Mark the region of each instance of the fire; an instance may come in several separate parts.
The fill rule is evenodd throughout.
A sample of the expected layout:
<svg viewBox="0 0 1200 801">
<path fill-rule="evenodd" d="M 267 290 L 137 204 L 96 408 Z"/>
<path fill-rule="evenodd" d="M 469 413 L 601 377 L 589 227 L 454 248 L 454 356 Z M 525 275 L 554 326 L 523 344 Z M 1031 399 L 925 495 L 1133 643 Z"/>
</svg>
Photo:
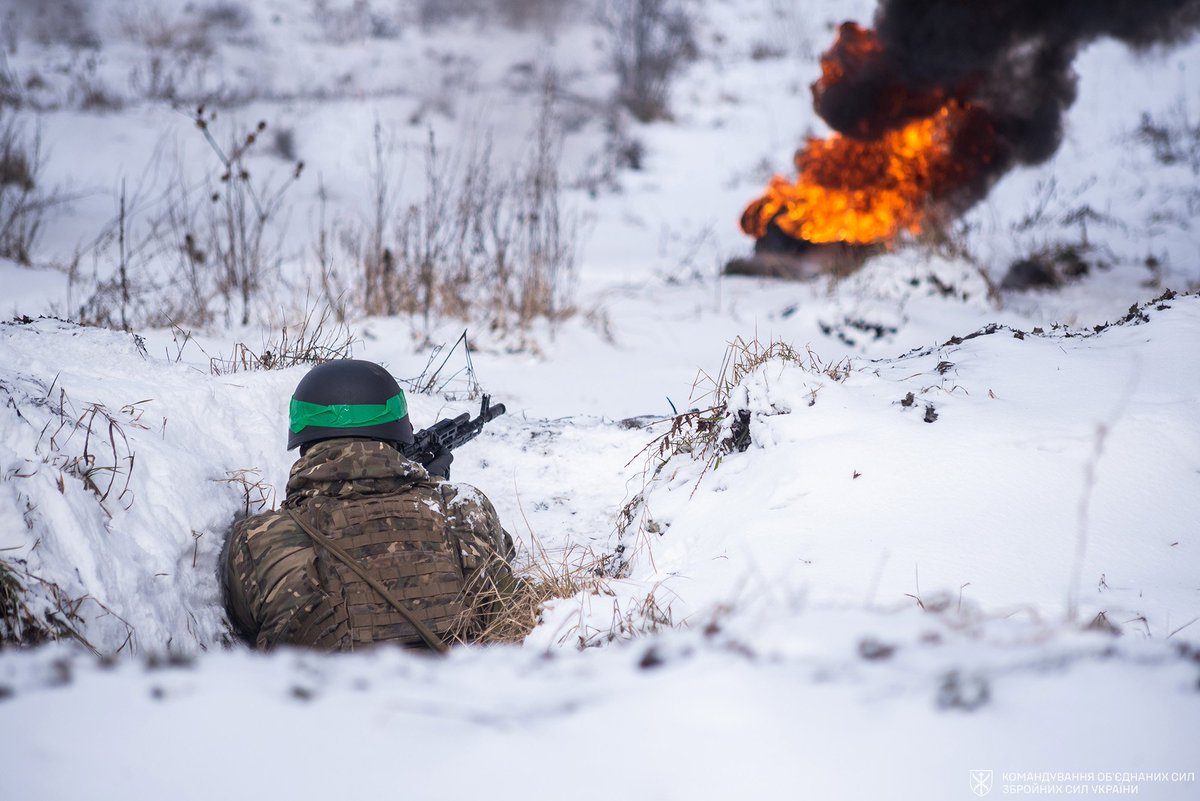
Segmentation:
<svg viewBox="0 0 1200 801">
<path fill-rule="evenodd" d="M 765 195 L 749 205 L 741 221 L 743 231 L 760 239 L 772 221 L 788 236 L 814 243 L 840 242 L 867 244 L 893 239 L 899 232 L 920 233 L 930 204 L 963 178 L 967 166 L 957 161 L 954 145 L 965 121 L 971 119 L 970 107 L 951 100 L 932 116 L 911 123 L 869 142 L 834 134 L 826 139 L 813 138 L 794 156 L 799 177 L 794 183 L 775 175 Z"/>
<path fill-rule="evenodd" d="M 854 23 L 843 23 L 834 44 L 821 58 L 822 76 L 812 86 L 814 105 L 819 114 L 836 130 L 857 139 L 872 140 L 911 121 L 932 116 L 942 108 L 950 98 L 945 87 L 936 86 L 920 89 L 909 87 L 898 79 L 896 69 L 875 33 Z"/>
<path fill-rule="evenodd" d="M 810 138 L 794 159 L 798 175 L 794 182 L 775 175 L 763 196 L 749 205 L 740 222 L 744 232 L 761 240 L 772 222 L 789 237 L 813 243 L 839 242 L 865 244 L 890 241 L 902 232 L 919 234 L 939 203 L 976 177 L 991 158 L 995 139 L 988 113 L 964 100 L 947 99 L 941 90 L 919 94 L 892 82 L 881 47 L 872 32 L 849 22 L 841 27 L 836 45 L 822 57 L 822 77 L 813 87 L 815 102 L 824 115 L 850 119 L 848 134 L 836 133 L 825 139 Z M 869 91 L 839 94 L 839 85 L 848 74 L 864 75 L 870 75 Z M 869 103 L 870 114 L 862 114 L 863 103 Z"/>
</svg>

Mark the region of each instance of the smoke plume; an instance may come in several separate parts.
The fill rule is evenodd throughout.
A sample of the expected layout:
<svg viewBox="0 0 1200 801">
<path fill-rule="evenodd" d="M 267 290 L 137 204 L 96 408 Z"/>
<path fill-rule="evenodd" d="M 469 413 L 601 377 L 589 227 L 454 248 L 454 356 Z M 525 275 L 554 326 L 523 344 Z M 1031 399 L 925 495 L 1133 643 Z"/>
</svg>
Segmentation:
<svg viewBox="0 0 1200 801">
<path fill-rule="evenodd" d="M 1101 37 L 1112 37 L 1138 49 L 1185 41 L 1200 27 L 1200 0 L 881 0 L 875 15 L 873 38 L 864 40 L 863 29 L 844 25 L 838 43 L 826 56 L 826 76 L 813 87 L 816 110 L 833 128 L 850 137 L 868 140 L 928 114 L 946 100 L 964 101 L 987 112 L 997 139 L 989 173 L 994 177 L 1014 163 L 1037 164 L 1054 154 L 1062 139 L 1064 114 L 1076 99 L 1076 77 L 1071 65 L 1080 48 Z"/>
</svg>

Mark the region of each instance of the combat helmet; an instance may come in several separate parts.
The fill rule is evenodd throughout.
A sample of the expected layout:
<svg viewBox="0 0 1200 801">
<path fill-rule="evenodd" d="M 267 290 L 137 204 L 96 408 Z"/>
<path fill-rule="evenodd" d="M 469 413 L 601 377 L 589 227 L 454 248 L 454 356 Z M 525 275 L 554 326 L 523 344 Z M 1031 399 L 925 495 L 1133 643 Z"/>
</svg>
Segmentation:
<svg viewBox="0 0 1200 801">
<path fill-rule="evenodd" d="M 366 438 L 410 445 L 415 439 L 407 411 L 405 395 L 393 377 L 381 365 L 365 360 L 346 359 L 327 362 L 313 367 L 297 385 L 290 404 L 288 450 L 323 440 L 344 437 Z"/>
</svg>

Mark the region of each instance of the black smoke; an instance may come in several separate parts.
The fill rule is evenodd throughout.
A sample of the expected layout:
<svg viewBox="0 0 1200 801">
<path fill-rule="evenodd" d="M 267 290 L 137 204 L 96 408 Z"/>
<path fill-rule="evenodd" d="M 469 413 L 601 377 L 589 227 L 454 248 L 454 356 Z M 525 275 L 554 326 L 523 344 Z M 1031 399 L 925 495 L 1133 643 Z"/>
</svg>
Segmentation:
<svg viewBox="0 0 1200 801">
<path fill-rule="evenodd" d="M 1111 37 L 1138 49 L 1187 41 L 1200 27 L 1200 0 L 880 0 L 873 25 L 882 51 L 869 60 L 851 59 L 844 78 L 829 86 L 814 86 L 817 111 L 835 129 L 850 137 L 871 138 L 929 113 L 929 98 L 966 100 L 988 112 L 998 141 L 992 171 L 1015 163 L 1036 164 L 1054 154 L 1062 140 L 1064 115 L 1077 96 L 1077 78 L 1071 63 L 1084 46 L 1100 37 Z M 837 45 L 827 56 L 838 58 Z"/>
</svg>

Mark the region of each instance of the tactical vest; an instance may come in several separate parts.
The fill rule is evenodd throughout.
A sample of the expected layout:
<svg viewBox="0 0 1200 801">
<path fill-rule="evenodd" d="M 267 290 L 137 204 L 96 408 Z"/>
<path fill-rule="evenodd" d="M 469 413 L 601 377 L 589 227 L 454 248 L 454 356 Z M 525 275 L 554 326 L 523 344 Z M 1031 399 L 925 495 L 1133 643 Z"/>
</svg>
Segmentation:
<svg viewBox="0 0 1200 801">
<path fill-rule="evenodd" d="M 343 548 L 373 578 L 383 584 L 410 613 L 440 636 L 460 622 L 465 610 L 465 592 L 479 565 L 464 554 L 459 538 L 447 521 L 440 492 L 434 488 L 432 495 L 414 492 L 346 501 L 315 499 L 296 510 L 312 525 Z M 325 650 L 351 650 L 382 641 L 416 646 L 422 642 L 414 627 L 371 586 L 335 556 L 321 548 L 314 548 L 316 581 L 321 591 L 319 600 L 296 617 L 285 640 Z"/>
</svg>

